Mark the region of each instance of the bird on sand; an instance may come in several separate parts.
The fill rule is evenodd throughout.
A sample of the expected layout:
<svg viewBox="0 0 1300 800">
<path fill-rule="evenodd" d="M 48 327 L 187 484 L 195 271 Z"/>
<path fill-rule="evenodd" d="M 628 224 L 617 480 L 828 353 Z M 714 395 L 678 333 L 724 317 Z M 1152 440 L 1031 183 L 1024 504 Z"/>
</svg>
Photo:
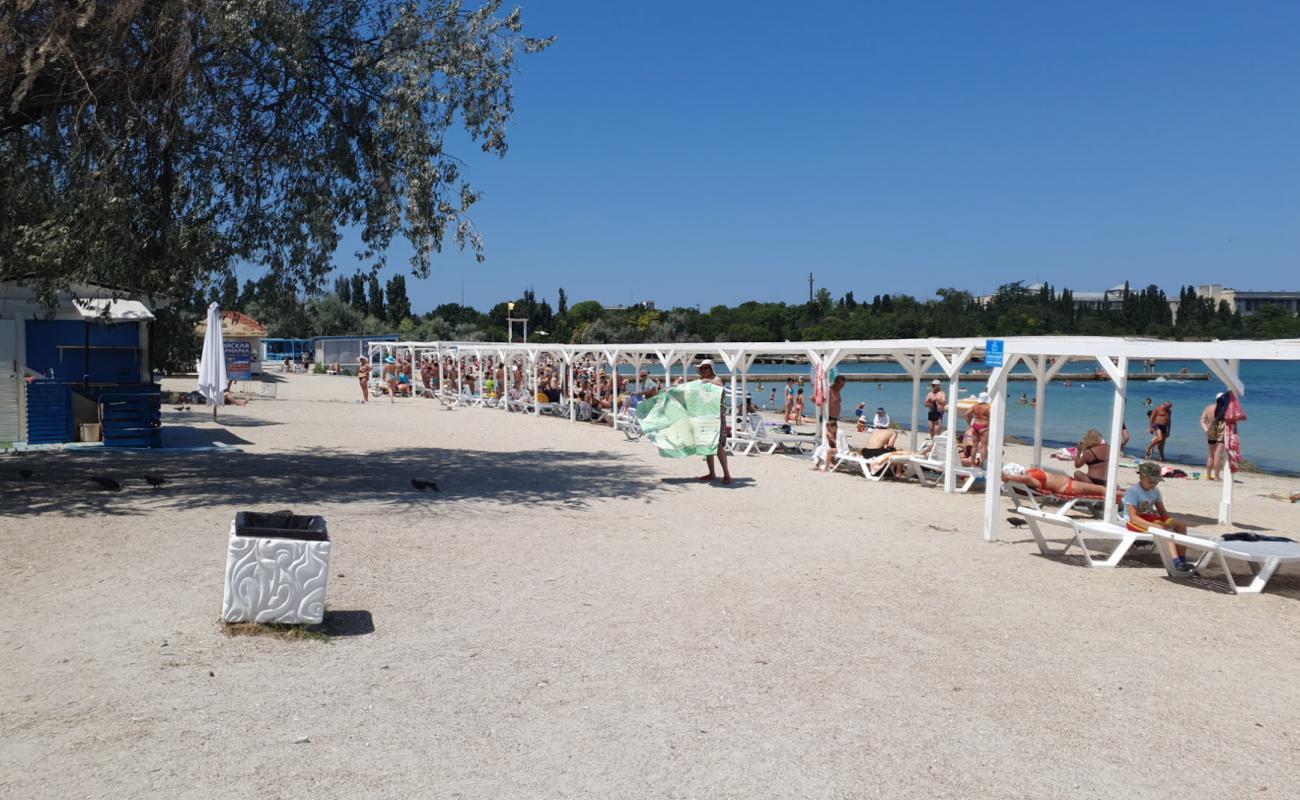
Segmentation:
<svg viewBox="0 0 1300 800">
<path fill-rule="evenodd" d="M 121 484 L 117 480 L 109 478 L 97 476 L 93 476 L 89 479 L 94 482 L 104 489 L 110 491 L 117 491 L 121 489 Z"/>
<path fill-rule="evenodd" d="M 417 479 L 412 478 L 411 483 L 412 487 L 418 490 L 423 491 L 431 490 L 436 491 L 440 491 L 436 482 Z"/>
<path fill-rule="evenodd" d="M 1016 527 L 1021 527 L 1027 524 L 1026 520 L 1020 517 L 1008 517 L 1007 521 L 1011 526 Z"/>
<path fill-rule="evenodd" d="M 168 479 L 158 476 L 149 474 L 145 474 L 143 477 L 146 483 L 155 488 L 159 487 L 169 482 Z"/>
</svg>

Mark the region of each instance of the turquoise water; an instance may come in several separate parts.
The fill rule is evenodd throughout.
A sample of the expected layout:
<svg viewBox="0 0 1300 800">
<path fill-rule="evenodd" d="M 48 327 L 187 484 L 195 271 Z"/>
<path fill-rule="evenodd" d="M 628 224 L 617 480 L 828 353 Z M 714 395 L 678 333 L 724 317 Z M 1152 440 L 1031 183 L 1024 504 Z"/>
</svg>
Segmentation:
<svg viewBox="0 0 1300 800">
<path fill-rule="evenodd" d="M 1246 391 L 1241 400 L 1249 419 L 1241 424 L 1243 458 L 1258 468 L 1269 472 L 1300 473 L 1300 433 L 1292 427 L 1300 397 L 1300 362 L 1244 362 L 1239 369 Z M 1172 381 L 1130 382 L 1126 412 L 1131 438 L 1126 454 L 1141 456 L 1150 438 L 1144 400 L 1149 397 L 1155 406 L 1169 399 L 1173 404 L 1173 420 L 1166 453 L 1169 460 L 1202 465 L 1207 453 L 1199 420 L 1202 411 L 1224 387 L 1214 376 L 1210 381 Z M 1089 427 L 1108 433 L 1114 394 L 1111 382 L 1075 382 L 1069 387 L 1056 380 L 1047 387 L 1043 439 L 1051 447 L 1073 445 Z M 859 402 L 866 402 L 868 415 L 883 405 L 895 423 L 910 426 L 911 382 L 868 383 L 847 382 L 844 392 L 844 415 L 850 415 Z M 1032 381 L 1009 381 L 1007 434 L 1032 442 L 1035 408 L 1015 402 L 1022 392 L 1032 397 L 1036 384 Z M 750 373 L 750 395 L 759 407 L 766 407 L 773 383 L 765 382 L 761 393 L 757 386 L 764 374 L 797 373 L 807 370 L 794 365 L 756 365 Z M 1205 373 L 1209 370 L 1199 361 L 1159 361 L 1158 372 L 1175 373 L 1186 367 L 1191 373 Z M 904 372 L 897 363 L 845 364 L 841 372 Z M 1061 374 L 1094 372 L 1096 362 L 1082 361 L 1066 365 Z M 962 380 L 963 395 L 982 390 L 983 379 Z M 782 402 L 782 385 L 778 385 L 777 403 Z"/>
</svg>

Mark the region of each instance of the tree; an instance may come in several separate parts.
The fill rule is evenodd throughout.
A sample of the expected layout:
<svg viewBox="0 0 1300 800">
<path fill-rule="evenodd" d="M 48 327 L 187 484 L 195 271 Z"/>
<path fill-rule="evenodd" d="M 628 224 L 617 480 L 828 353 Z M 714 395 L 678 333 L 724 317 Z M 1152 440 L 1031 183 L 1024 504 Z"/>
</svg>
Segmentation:
<svg viewBox="0 0 1300 800">
<path fill-rule="evenodd" d="M 466 139 L 491 155 L 505 156 L 518 56 L 543 50 L 552 40 L 524 37 L 519 10 L 502 16 L 500 0 L 467 11 L 458 0 L 277 0 L 217 3 L 200 0 L 119 0 L 95 3 L 16 2 L 0 7 L 0 279 L 31 274 L 41 298 L 51 303 L 56 290 L 87 281 L 134 288 L 157 295 L 189 298 L 196 286 L 240 260 L 261 265 L 278 284 L 317 291 L 330 270 L 343 225 L 356 225 L 361 239 L 360 257 L 378 269 L 391 242 L 400 237 L 410 242 L 412 274 L 423 277 L 447 239 L 483 257 L 483 243 L 468 214 L 479 197 L 446 140 Z"/>
<path fill-rule="evenodd" d="M 562 318 L 566 317 L 568 311 L 567 296 L 564 289 L 560 287 L 558 294 L 557 315 Z"/>
<path fill-rule="evenodd" d="M 411 306 L 406 291 L 405 276 L 399 273 L 391 277 L 387 283 L 387 313 L 385 318 L 391 324 L 396 326 L 411 316 Z"/>
<path fill-rule="evenodd" d="M 345 276 L 339 276 L 335 281 L 335 290 L 334 294 L 345 304 L 351 306 L 351 281 Z"/>
<path fill-rule="evenodd" d="M 367 310 L 368 314 L 379 319 L 385 319 L 385 303 L 383 287 L 381 285 L 377 274 L 372 273 L 369 278 L 368 295 L 369 300 Z"/>
<path fill-rule="evenodd" d="M 366 297 L 366 277 L 359 271 L 352 275 L 349 281 L 351 286 L 350 293 L 351 293 L 350 302 L 353 308 L 362 314 L 366 313 L 369 309 Z"/>
</svg>

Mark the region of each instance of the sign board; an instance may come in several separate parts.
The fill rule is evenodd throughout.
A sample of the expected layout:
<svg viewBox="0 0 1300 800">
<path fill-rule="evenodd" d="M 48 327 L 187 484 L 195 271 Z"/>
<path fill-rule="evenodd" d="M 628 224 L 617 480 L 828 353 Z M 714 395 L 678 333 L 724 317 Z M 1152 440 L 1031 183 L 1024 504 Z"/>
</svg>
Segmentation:
<svg viewBox="0 0 1300 800">
<path fill-rule="evenodd" d="M 999 367 L 1004 365 L 1004 340 L 987 339 L 984 360 L 985 366 L 992 367 Z"/>
<path fill-rule="evenodd" d="M 228 380 L 251 380 L 252 375 L 251 371 L 252 353 L 251 342 L 236 340 L 224 340 L 224 352 Z"/>
</svg>

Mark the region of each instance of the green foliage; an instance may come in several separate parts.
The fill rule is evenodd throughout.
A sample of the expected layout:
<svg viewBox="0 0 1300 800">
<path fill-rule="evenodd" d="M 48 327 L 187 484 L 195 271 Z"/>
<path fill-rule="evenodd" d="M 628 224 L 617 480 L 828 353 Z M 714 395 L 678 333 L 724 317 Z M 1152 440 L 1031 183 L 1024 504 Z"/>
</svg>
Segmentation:
<svg viewBox="0 0 1300 800">
<path fill-rule="evenodd" d="M 375 270 L 394 239 L 410 242 L 412 274 L 428 276 L 432 258 L 449 241 L 482 257 L 483 243 L 468 214 L 479 196 L 446 140 L 466 139 L 488 154 L 505 156 L 518 56 L 544 49 L 551 40 L 525 37 L 518 10 L 502 15 L 500 0 L 487 0 L 472 11 L 456 0 L 261 0 L 257 2 L 208 2 L 204 0 L 119 0 L 112 2 L 19 2 L 0 5 L 0 279 L 29 275 L 44 301 L 76 283 L 95 282 L 170 298 L 191 298 L 242 262 L 256 264 L 278 285 L 316 294 L 331 269 L 345 224 L 360 231 L 359 259 Z"/>
<path fill-rule="evenodd" d="M 411 305 L 406 291 L 405 276 L 399 273 L 392 276 L 386 284 L 387 300 L 387 307 L 385 311 L 385 319 L 391 324 L 395 326 L 411 316 Z"/>
</svg>

